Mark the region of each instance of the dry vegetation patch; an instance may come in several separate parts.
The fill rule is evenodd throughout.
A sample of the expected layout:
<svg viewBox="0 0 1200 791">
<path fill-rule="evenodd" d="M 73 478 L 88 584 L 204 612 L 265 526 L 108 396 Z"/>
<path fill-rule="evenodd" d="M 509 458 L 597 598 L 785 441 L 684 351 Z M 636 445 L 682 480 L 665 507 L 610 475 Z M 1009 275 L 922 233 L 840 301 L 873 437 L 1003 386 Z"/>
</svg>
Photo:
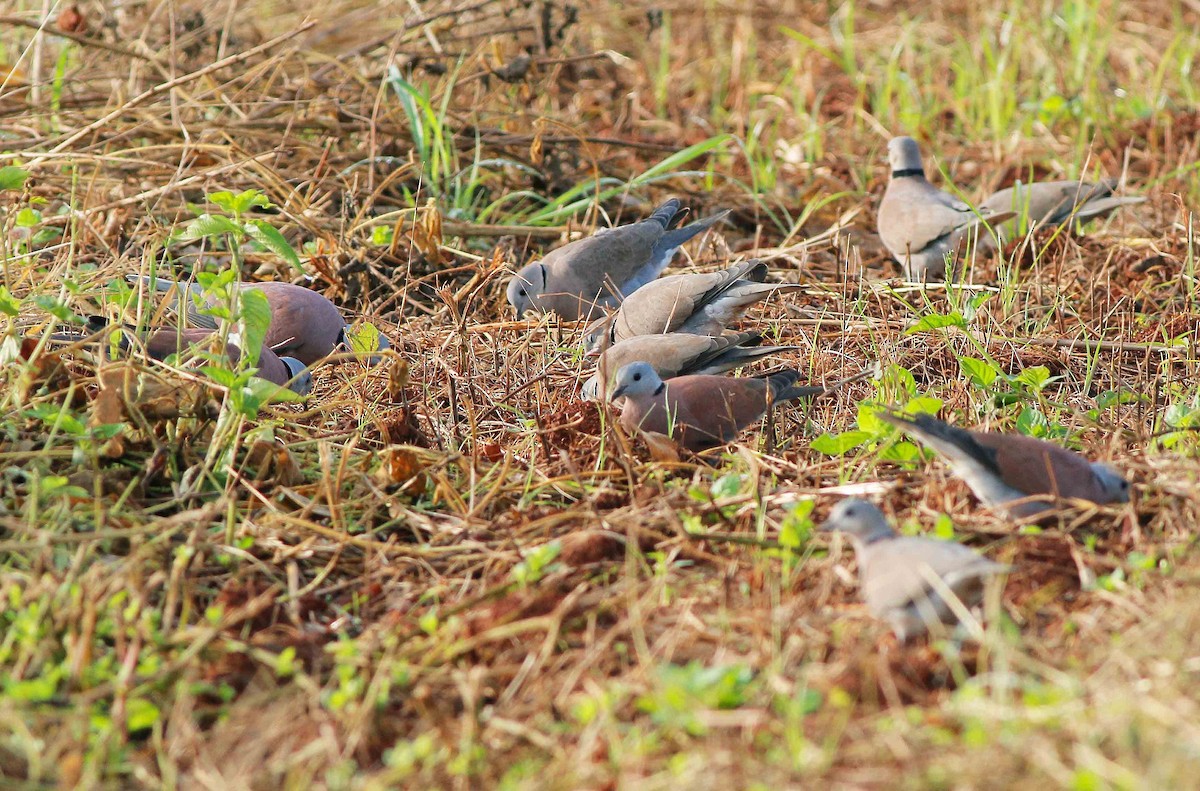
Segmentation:
<svg viewBox="0 0 1200 791">
<path fill-rule="evenodd" d="M 560 0 L 227 6 L 182 2 L 38 4 L 20 0 L 0 17 L 0 162 L 30 174 L 0 190 L 0 360 L 0 785 L 160 787 L 883 787 L 1181 787 L 1195 784 L 1197 517 L 1197 172 L 1196 7 L 1148 2 L 986 3 L 567 3 Z M 755 308 L 742 324 L 796 350 L 782 361 L 831 382 L 881 362 L 883 378 L 776 411 L 734 447 L 693 458 L 617 430 L 614 413 L 578 397 L 589 370 L 576 325 L 514 318 L 503 297 L 508 274 L 562 241 L 638 216 L 669 192 L 702 217 L 729 207 L 731 220 L 674 264 L 710 270 L 755 254 L 804 290 Z M 124 282 L 126 273 L 216 271 L 234 266 L 244 279 L 303 282 L 390 338 L 393 350 L 379 367 L 348 360 L 315 369 L 314 396 L 301 403 L 258 403 L 199 368 L 131 360 L 98 364 L 96 349 L 47 343 L 72 314 L 155 323 L 167 314 Z M 921 136 L 934 178 L 975 199 L 1021 179 L 1113 176 L 1149 200 L 1084 229 L 1041 230 L 975 262 L 962 289 L 904 285 L 873 230 L 890 132 Z M 871 430 L 867 405 L 930 395 L 960 421 L 1040 434 L 1118 465 L 1136 485 L 1129 507 L 1065 511 L 1050 525 L 1018 528 L 982 508 L 946 468 Z M 954 537 L 1016 568 L 989 598 L 982 642 L 900 644 L 861 607 L 849 546 L 813 533 L 837 495 L 867 489 L 906 530 Z M 251 190 L 270 201 L 235 219 L 275 228 L 282 239 L 181 236 L 200 214 L 221 214 L 212 194 Z"/>
</svg>

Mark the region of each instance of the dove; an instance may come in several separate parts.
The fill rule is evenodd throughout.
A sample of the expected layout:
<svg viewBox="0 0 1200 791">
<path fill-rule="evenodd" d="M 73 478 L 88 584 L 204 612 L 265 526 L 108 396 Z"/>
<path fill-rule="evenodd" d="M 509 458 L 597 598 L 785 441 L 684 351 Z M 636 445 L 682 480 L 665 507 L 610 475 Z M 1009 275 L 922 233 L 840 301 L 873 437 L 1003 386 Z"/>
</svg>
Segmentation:
<svg viewBox="0 0 1200 791">
<path fill-rule="evenodd" d="M 888 149 L 891 172 L 890 179 L 878 211 L 877 223 L 879 236 L 890 253 L 903 266 L 908 279 L 924 281 L 946 278 L 946 256 L 956 252 L 960 244 L 982 222 L 993 224 L 1015 217 L 1016 211 L 975 211 L 971 206 L 933 185 L 926 179 L 917 143 L 911 137 L 896 137 L 889 142 Z"/>
<path fill-rule="evenodd" d="M 284 282 L 242 283 L 240 288 L 260 291 L 267 299 L 271 312 L 271 320 L 264 343 L 278 354 L 297 358 L 306 365 L 312 365 L 339 349 L 351 351 L 346 333 L 348 326 L 339 309 L 326 297 L 302 286 Z M 193 327 L 216 330 L 216 318 L 202 313 L 192 294 L 202 294 L 196 286 L 160 278 L 131 274 L 125 277 L 132 284 L 152 284 L 159 293 L 176 292 L 175 311 Z M 387 338 L 379 332 L 375 352 L 391 348 Z M 372 354 L 367 361 L 375 365 L 382 357 Z"/>
<path fill-rule="evenodd" d="M 982 600 L 987 578 L 1012 570 L 1009 566 L 994 562 L 958 543 L 896 534 L 881 511 L 866 500 L 851 497 L 836 504 L 820 530 L 846 532 L 854 546 L 859 568 L 861 593 L 871 615 L 889 622 L 897 639 L 903 643 L 925 634 L 934 623 L 957 624 L 958 618 L 954 609 L 942 596 L 947 588 L 968 609 Z"/>
<path fill-rule="evenodd" d="M 102 316 L 89 316 L 86 321 L 88 334 L 68 333 L 51 335 L 51 340 L 76 343 L 112 329 L 121 329 L 118 347 L 123 352 L 128 353 L 140 347 L 151 358 L 162 362 L 172 355 L 184 353 L 189 348 L 211 343 L 216 333 L 213 329 L 161 327 L 139 333 L 129 326 L 112 327 Z M 281 357 L 264 345 L 260 352 L 256 375 L 277 385 L 284 386 L 302 395 L 310 393 L 313 385 L 312 374 L 301 361 L 293 357 Z M 225 356 L 236 366 L 242 352 L 233 339 L 226 343 Z"/>
<path fill-rule="evenodd" d="M 1009 210 L 1015 211 L 1018 220 L 1024 219 L 1023 224 L 1032 229 L 1045 225 L 1056 225 L 1072 220 L 1080 222 L 1103 217 L 1121 207 L 1144 202 L 1146 198 L 1137 196 L 1116 196 L 1112 194 L 1117 185 L 1116 180 L 1104 180 L 1097 183 L 1067 180 L 1046 182 L 1020 183 L 992 194 L 980 204 L 981 211 L 997 213 Z M 1014 221 L 999 226 L 997 230 L 1003 242 L 1012 237 Z"/>
<path fill-rule="evenodd" d="M 594 235 L 567 244 L 548 253 L 542 259 L 524 266 L 507 284 L 507 298 L 519 317 L 529 310 L 542 313 L 554 313 L 568 321 L 589 319 L 596 310 L 615 307 L 628 295 L 658 277 L 682 245 L 727 216 L 730 212 L 724 211 L 672 231 L 671 226 L 683 212 L 680 201 L 673 198 L 664 202 L 646 219 L 635 223 L 597 231 Z"/>
<path fill-rule="evenodd" d="M 1118 471 L 1105 463 L 1089 461 L 1079 454 L 1044 440 L 1022 435 L 971 431 L 955 427 L 926 414 L 909 417 L 896 412 L 880 411 L 877 415 L 933 449 L 947 460 L 955 475 L 963 479 L 975 495 L 986 505 L 1006 512 L 1015 519 L 1031 518 L 1054 507 L 1048 498 L 1086 500 L 1097 504 L 1126 503 L 1130 498 L 1129 483 Z"/>
<path fill-rule="evenodd" d="M 723 334 L 727 325 L 744 314 L 750 306 L 775 294 L 802 289 L 800 284 L 764 283 L 768 270 L 764 262 L 753 259 L 714 273 L 672 275 L 649 283 L 628 296 L 615 313 L 590 325 L 585 332 L 585 344 L 594 354 L 604 347 L 638 336 L 671 333 L 685 333 L 717 337 Z"/>
<path fill-rule="evenodd" d="M 756 378 L 742 378 L 712 375 L 688 375 L 664 381 L 649 363 L 640 361 L 625 365 L 617 373 L 612 394 L 612 401 L 625 397 L 625 403 L 619 420 L 629 432 L 640 430 L 669 436 L 682 447 L 695 452 L 730 443 L 741 430 L 760 419 L 771 405 L 795 399 L 822 395 L 871 374 L 866 372 L 828 386 L 798 386 L 799 371 L 787 370 Z"/>
<path fill-rule="evenodd" d="M 755 332 L 745 332 L 716 337 L 679 333 L 638 336 L 621 341 L 603 351 L 597 361 L 596 373 L 585 382 L 582 389 L 583 397 L 588 400 L 600 400 L 606 372 L 609 378 L 627 364 L 640 361 L 649 363 L 663 380 L 683 375 L 724 373 L 764 357 L 786 351 L 797 350 L 797 346 L 761 346 L 762 334 Z"/>
</svg>

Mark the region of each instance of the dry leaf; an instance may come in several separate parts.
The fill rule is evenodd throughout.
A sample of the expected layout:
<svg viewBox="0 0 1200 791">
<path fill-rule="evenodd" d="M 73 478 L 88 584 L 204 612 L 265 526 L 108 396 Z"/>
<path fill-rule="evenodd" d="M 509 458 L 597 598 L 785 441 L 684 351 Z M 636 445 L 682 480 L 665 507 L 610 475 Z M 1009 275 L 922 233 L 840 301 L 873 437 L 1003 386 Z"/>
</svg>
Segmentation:
<svg viewBox="0 0 1200 791">
<path fill-rule="evenodd" d="M 647 446 L 652 460 L 660 462 L 680 462 L 679 446 L 669 436 L 655 432 L 642 431 L 641 434 Z"/>
<path fill-rule="evenodd" d="M 396 358 L 390 365 L 388 369 L 388 375 L 387 392 L 390 399 L 393 403 L 402 403 L 405 388 L 409 380 L 409 367 L 407 361 L 402 358 Z"/>
<path fill-rule="evenodd" d="M 400 492 L 411 497 L 419 496 L 426 490 L 428 479 L 423 461 L 411 448 L 400 446 L 392 446 L 383 450 L 380 454 L 382 462 L 375 474 L 377 482 L 385 488 L 400 487 Z"/>
<path fill-rule="evenodd" d="M 56 21 L 57 26 L 62 32 L 79 34 L 84 32 L 87 28 L 87 20 L 76 5 L 69 5 L 61 11 Z"/>
</svg>

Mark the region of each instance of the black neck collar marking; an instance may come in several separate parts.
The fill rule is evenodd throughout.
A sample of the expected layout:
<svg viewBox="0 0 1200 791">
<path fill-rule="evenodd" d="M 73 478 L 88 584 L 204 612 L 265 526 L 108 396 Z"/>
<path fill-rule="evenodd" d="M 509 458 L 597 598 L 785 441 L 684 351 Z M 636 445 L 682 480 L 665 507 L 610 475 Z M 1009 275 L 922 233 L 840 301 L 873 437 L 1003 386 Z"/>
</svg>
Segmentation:
<svg viewBox="0 0 1200 791">
<path fill-rule="evenodd" d="M 656 389 L 653 393 L 653 396 L 657 396 L 656 397 L 662 393 L 666 386 L 666 382 L 662 382 Z"/>
<path fill-rule="evenodd" d="M 919 168 L 913 168 L 891 171 L 891 178 L 899 178 L 920 176 L 924 176 L 923 168 L 917 167 Z"/>
</svg>

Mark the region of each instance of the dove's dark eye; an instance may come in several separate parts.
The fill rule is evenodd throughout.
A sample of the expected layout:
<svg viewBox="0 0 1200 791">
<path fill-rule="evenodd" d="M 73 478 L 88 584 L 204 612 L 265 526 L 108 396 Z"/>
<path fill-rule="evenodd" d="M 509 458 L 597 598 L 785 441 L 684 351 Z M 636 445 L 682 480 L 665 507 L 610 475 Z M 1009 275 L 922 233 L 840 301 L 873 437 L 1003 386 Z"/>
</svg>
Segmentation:
<svg viewBox="0 0 1200 791">
<path fill-rule="evenodd" d="M 639 373 L 635 374 L 634 373 L 633 380 L 636 381 L 640 381 L 642 377 L 643 376 Z"/>
<path fill-rule="evenodd" d="M 522 296 L 526 296 L 527 294 L 526 290 L 524 289 L 520 289 L 518 293 Z"/>
</svg>

